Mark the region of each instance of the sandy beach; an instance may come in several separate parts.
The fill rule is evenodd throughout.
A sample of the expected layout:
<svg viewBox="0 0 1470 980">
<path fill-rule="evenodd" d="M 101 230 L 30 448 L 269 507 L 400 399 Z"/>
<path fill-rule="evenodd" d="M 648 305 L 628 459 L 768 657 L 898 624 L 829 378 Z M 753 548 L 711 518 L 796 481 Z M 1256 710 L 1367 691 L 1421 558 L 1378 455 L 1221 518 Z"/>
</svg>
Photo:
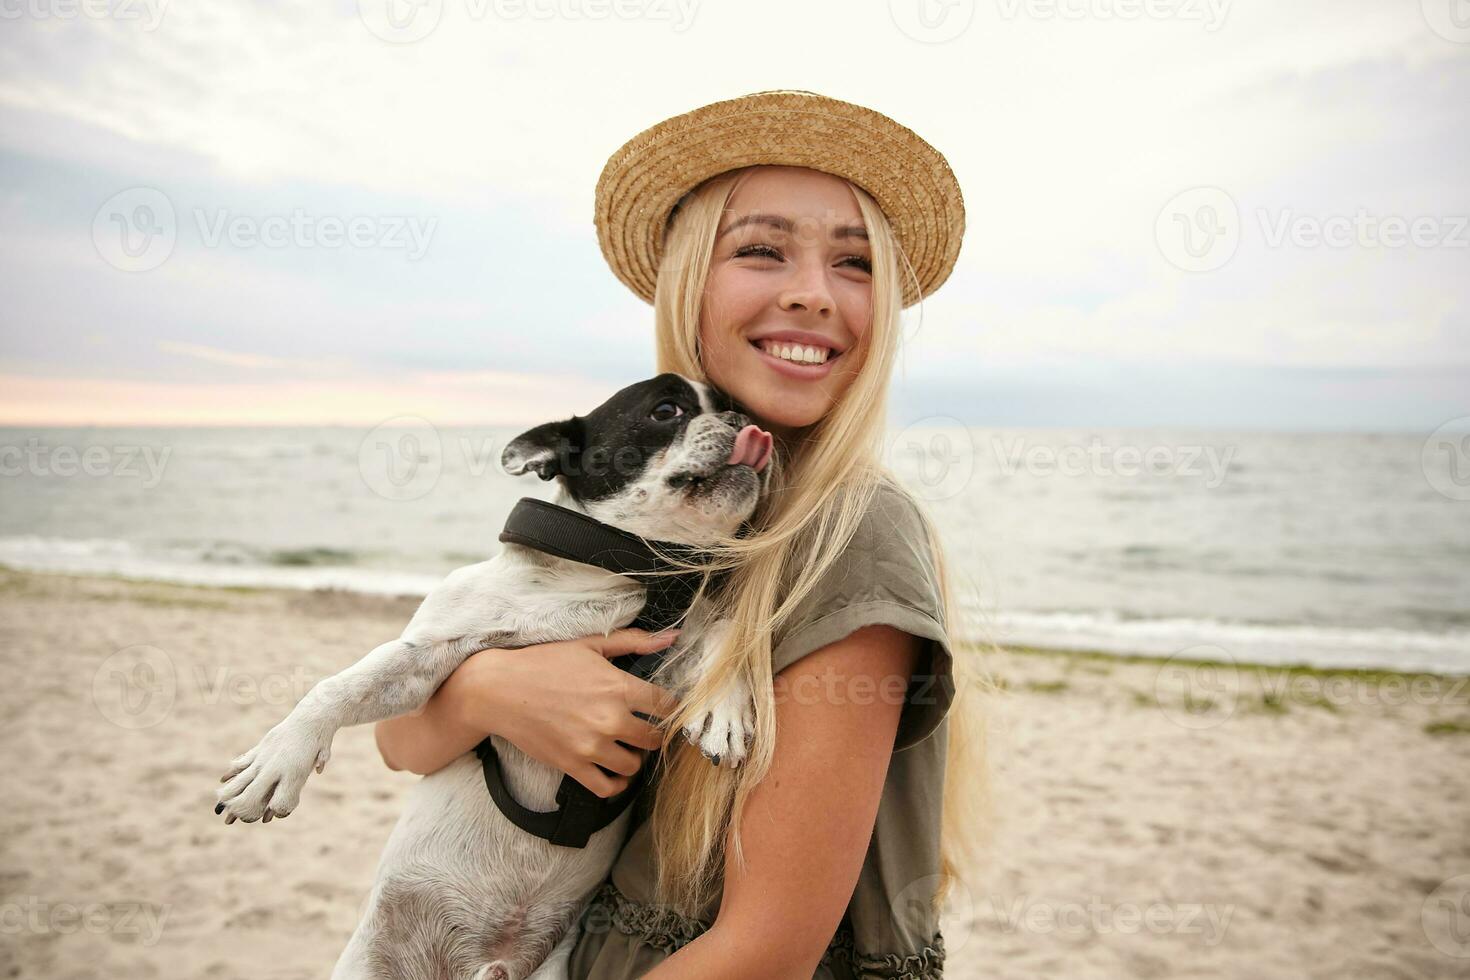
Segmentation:
<svg viewBox="0 0 1470 980">
<path fill-rule="evenodd" d="M 971 885 L 958 891 L 945 922 L 948 977 L 1470 977 L 1470 683 L 1463 678 L 1269 669 L 1011 650 L 989 662 L 1008 692 L 993 714 L 999 825 L 993 859 Z M 226 761 L 248 748 L 314 684 L 399 632 L 417 603 L 341 593 L 209 589 L 116 580 L 0 572 L 5 683 L 0 691 L 6 795 L 0 833 L 0 977 L 303 980 L 325 977 L 354 926 L 380 851 L 414 776 L 385 769 L 366 727 L 340 732 L 326 774 L 311 778 L 298 811 L 287 821 L 226 827 L 212 812 L 214 787 Z"/>
</svg>

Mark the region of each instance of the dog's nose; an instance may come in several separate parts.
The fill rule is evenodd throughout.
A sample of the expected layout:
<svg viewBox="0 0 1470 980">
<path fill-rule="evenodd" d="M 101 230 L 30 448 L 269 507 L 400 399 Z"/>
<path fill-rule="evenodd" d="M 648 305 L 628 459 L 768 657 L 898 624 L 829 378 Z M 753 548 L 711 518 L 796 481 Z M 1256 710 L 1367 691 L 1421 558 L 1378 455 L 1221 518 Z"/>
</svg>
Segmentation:
<svg viewBox="0 0 1470 980">
<path fill-rule="evenodd" d="M 752 423 L 749 417 L 741 412 L 732 410 L 721 414 L 721 418 L 734 429 L 738 432 L 746 426 Z"/>
</svg>

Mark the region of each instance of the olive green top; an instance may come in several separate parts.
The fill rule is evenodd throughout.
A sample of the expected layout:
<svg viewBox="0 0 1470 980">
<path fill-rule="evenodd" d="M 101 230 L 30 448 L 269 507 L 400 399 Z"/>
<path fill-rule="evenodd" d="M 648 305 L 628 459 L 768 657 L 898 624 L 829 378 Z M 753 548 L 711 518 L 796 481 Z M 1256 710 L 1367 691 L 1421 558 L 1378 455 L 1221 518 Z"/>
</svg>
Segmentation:
<svg viewBox="0 0 1470 980">
<path fill-rule="evenodd" d="M 945 717 L 953 696 L 952 653 L 947 644 L 934 562 L 915 503 L 903 490 L 882 482 L 849 547 L 812 590 L 778 636 L 773 652 L 775 674 L 806 655 L 871 624 L 888 624 L 924 639 L 923 652 L 910 682 L 872 836 L 856 888 L 840 925 L 814 976 L 823 980 L 924 980 L 941 977 L 944 952 L 936 913 L 928 907 L 939 882 L 941 806 L 948 728 Z M 707 928 L 719 907 L 718 897 L 700 920 L 656 913 L 652 898 L 651 827 L 646 821 L 656 787 L 651 785 L 635 807 L 631 833 L 610 874 L 582 918 L 582 934 L 569 965 L 572 980 L 629 980 L 640 977 Z"/>
</svg>

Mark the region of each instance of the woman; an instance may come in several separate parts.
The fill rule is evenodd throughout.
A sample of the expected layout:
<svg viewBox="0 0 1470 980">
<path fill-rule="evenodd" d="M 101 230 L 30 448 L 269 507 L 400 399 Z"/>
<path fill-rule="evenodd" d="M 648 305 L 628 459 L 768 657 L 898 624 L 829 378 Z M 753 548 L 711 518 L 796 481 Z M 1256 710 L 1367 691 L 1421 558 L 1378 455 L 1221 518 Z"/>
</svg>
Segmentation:
<svg viewBox="0 0 1470 980">
<path fill-rule="evenodd" d="M 658 688 L 669 713 L 662 727 L 648 726 L 639 747 L 664 747 L 613 872 L 588 909 L 569 968 L 572 978 L 940 977 L 945 950 L 936 910 L 964 855 L 985 833 L 983 742 L 973 712 L 948 710 L 982 675 L 967 658 L 953 659 L 948 631 L 951 604 L 941 549 L 928 518 L 881 464 L 888 383 L 897 349 L 900 310 L 941 285 L 953 267 L 964 225 L 960 191 L 942 155 L 907 129 L 871 110 L 806 92 L 774 91 L 705 106 L 641 132 L 609 160 L 597 187 L 597 225 L 603 250 L 618 277 L 655 307 L 658 368 L 720 386 L 777 439 L 778 467 L 749 534 L 726 544 L 739 561 L 712 600 L 735 632 L 711 674 L 681 702 Z M 432 773 L 494 731 L 606 797 L 623 789 L 642 759 L 606 732 L 624 723 L 637 681 L 603 659 L 668 643 L 631 629 L 614 636 L 475 655 L 447 681 L 422 714 L 381 722 L 378 742 L 389 767 Z M 680 726 L 735 673 L 755 692 L 757 729 L 746 763 L 735 769 L 714 766 L 679 735 Z M 815 350 L 783 350 L 776 341 L 808 340 Z"/>
</svg>

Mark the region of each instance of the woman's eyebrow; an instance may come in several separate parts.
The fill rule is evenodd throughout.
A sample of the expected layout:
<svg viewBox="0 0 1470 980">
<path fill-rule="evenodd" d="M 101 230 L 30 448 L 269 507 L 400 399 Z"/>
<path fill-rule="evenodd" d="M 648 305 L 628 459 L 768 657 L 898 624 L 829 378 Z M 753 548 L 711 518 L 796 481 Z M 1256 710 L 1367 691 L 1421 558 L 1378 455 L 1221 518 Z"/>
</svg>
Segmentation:
<svg viewBox="0 0 1470 980">
<path fill-rule="evenodd" d="M 780 215 L 756 214 L 747 215 L 734 221 L 717 234 L 717 241 L 729 233 L 745 225 L 753 223 L 764 224 L 783 232 L 790 233 L 795 229 L 791 221 Z M 867 230 L 861 224 L 834 229 L 834 238 L 857 238 L 868 240 Z"/>
</svg>

